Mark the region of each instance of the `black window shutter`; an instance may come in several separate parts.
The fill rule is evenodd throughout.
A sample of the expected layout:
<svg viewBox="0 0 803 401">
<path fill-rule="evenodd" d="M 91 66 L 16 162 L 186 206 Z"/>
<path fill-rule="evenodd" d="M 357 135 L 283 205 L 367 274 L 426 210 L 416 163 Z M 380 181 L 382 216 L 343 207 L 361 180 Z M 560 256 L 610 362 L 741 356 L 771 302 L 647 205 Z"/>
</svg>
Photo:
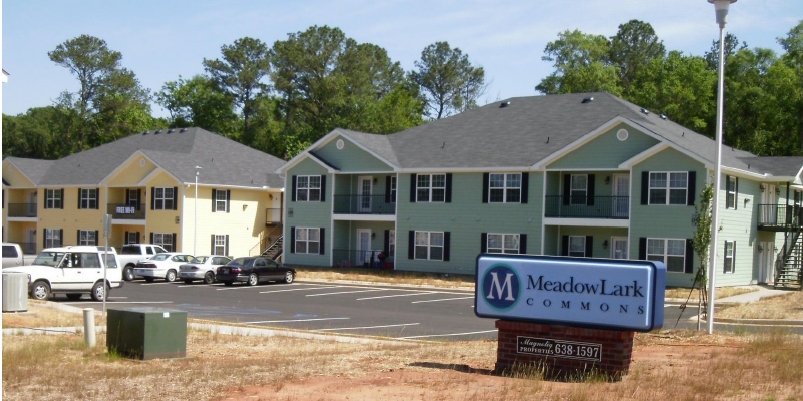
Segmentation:
<svg viewBox="0 0 803 401">
<path fill-rule="evenodd" d="M 100 207 L 100 188 L 95 188 L 96 192 L 96 201 L 94 209 L 99 209 Z"/>
<path fill-rule="evenodd" d="M 211 196 L 212 202 L 212 212 L 216 212 L 216 202 L 217 190 L 213 188 L 212 191 L 212 198 Z"/>
<path fill-rule="evenodd" d="M 78 209 L 81 209 L 81 188 L 78 188 Z"/>
<path fill-rule="evenodd" d="M 595 176 L 594 174 L 590 174 L 588 175 L 587 186 L 588 184 L 587 191 L 587 205 L 592 206 L 594 205 L 595 197 Z"/>
<path fill-rule="evenodd" d="M 520 234 L 519 247 L 519 254 L 527 254 L 527 234 Z"/>
<path fill-rule="evenodd" d="M 297 181 L 297 177 L 298 176 L 294 175 L 292 177 L 292 192 L 291 199 L 294 203 L 296 200 L 296 191 Z"/>
<path fill-rule="evenodd" d="M 141 189 L 138 188 L 137 190 L 136 201 L 136 210 L 141 210 L 140 201 L 141 203 Z"/>
<path fill-rule="evenodd" d="M 155 206 L 155 187 L 151 187 L 151 198 L 150 196 L 151 202 L 151 210 L 154 210 Z"/>
<path fill-rule="evenodd" d="M 43 229 L 42 231 L 43 237 L 43 248 L 46 248 L 47 246 L 47 229 Z"/>
<path fill-rule="evenodd" d="M 174 252 L 178 252 L 177 241 L 177 235 L 178 234 L 174 233 L 172 235 L 172 244 L 173 248 L 172 251 Z"/>
<path fill-rule="evenodd" d="M 59 229 L 59 237 L 58 235 L 59 242 L 59 246 L 64 246 L 64 240 L 63 229 Z"/>
<path fill-rule="evenodd" d="M 445 202 L 447 203 L 451 203 L 452 197 L 452 173 L 446 173 L 445 192 Z"/>
<path fill-rule="evenodd" d="M 695 201 L 696 191 L 696 171 L 688 171 L 688 186 L 687 201 L 687 205 L 694 205 Z"/>
<path fill-rule="evenodd" d="M 694 254 L 693 247 L 693 239 L 686 239 L 685 259 L 685 263 L 684 272 L 688 274 L 693 273 L 693 265 L 694 263 L 693 258 Z"/>
<path fill-rule="evenodd" d="M 227 256 L 229 253 L 229 235 L 226 235 L 225 238 L 224 255 L 225 256 Z"/>
<path fill-rule="evenodd" d="M 226 212 L 228 213 L 230 212 L 231 200 L 231 192 L 230 190 L 226 190 Z"/>
<path fill-rule="evenodd" d="M 734 204 L 734 208 L 737 209 L 738 209 L 738 207 L 739 201 L 738 203 L 739 195 L 739 177 L 736 177 L 735 180 L 735 189 Z"/>
<path fill-rule="evenodd" d="M 212 233 L 211 238 L 210 254 L 214 254 L 213 255 L 217 254 L 216 251 L 215 244 L 216 246 L 215 235 L 213 234 Z"/>
<path fill-rule="evenodd" d="M 561 256 L 568 256 L 569 254 L 569 236 L 562 236 L 561 249 Z"/>
<path fill-rule="evenodd" d="M 487 251 L 487 233 L 481 233 L 481 253 L 486 253 Z"/>
<path fill-rule="evenodd" d="M 319 255 L 325 255 L 325 228 L 320 228 L 319 243 Z"/>
<path fill-rule="evenodd" d="M 408 240 L 408 259 L 414 259 L 415 253 L 414 254 L 415 245 L 414 247 L 415 236 L 415 232 L 413 231 L 409 231 Z"/>
<path fill-rule="evenodd" d="M 390 195 L 391 193 L 391 176 L 386 176 L 385 191 L 385 203 L 391 203 Z"/>
<path fill-rule="evenodd" d="M 444 235 L 444 244 L 443 261 L 450 261 L 450 232 L 445 232 Z"/>
<path fill-rule="evenodd" d="M 152 231 L 149 235 L 149 243 L 152 244 L 153 244 L 154 235 Z"/>
<path fill-rule="evenodd" d="M 571 178 L 571 174 L 564 174 L 564 178 L 563 199 L 563 205 L 569 205 L 570 203 Z"/>
<path fill-rule="evenodd" d="M 136 234 L 136 243 L 139 244 L 140 242 L 140 234 L 138 231 Z"/>
<path fill-rule="evenodd" d="M 127 206 L 131 206 L 130 203 L 130 189 L 126 189 L 125 192 L 125 199 L 124 204 Z"/>
<path fill-rule="evenodd" d="M 77 230 L 76 241 L 76 245 L 81 245 L 80 240 L 80 230 Z"/>
<path fill-rule="evenodd" d="M 522 175 L 521 189 L 521 193 L 520 202 L 524 204 L 528 203 L 528 197 L 529 177 L 529 173 L 527 172 L 523 172 Z"/>
<path fill-rule="evenodd" d="M 586 236 L 585 253 L 585 257 L 589 258 L 593 257 L 593 237 L 591 236 Z"/>
<path fill-rule="evenodd" d="M 128 236 L 129 232 L 127 231 L 125 231 L 124 234 L 123 245 L 129 244 L 128 243 Z"/>
<path fill-rule="evenodd" d="M 290 246 L 290 253 L 293 254 L 295 253 L 295 240 L 296 242 L 295 235 L 295 231 L 296 227 L 291 225 L 290 230 L 290 242 L 289 240 Z M 295 182 L 295 178 L 294 176 L 294 180 Z"/>
<path fill-rule="evenodd" d="M 324 202 L 326 197 L 326 180 L 327 176 L 322 174 L 321 179 L 321 184 L 320 193 L 321 191 L 320 200 L 322 202 Z"/>
<path fill-rule="evenodd" d="M 410 174 L 410 202 L 412 203 L 416 202 L 417 176 L 417 174 L 413 173 L 414 174 Z"/>
<path fill-rule="evenodd" d="M 178 187 L 173 187 L 174 191 L 173 196 L 173 210 L 178 210 Z"/>
<path fill-rule="evenodd" d="M 488 173 L 483 173 L 482 194 L 482 203 L 488 203 L 489 190 L 489 186 L 490 174 Z"/>
<path fill-rule="evenodd" d="M 64 188 L 60 189 L 60 209 L 64 209 Z"/>
<path fill-rule="evenodd" d="M 646 254 L 647 248 L 647 238 L 642 237 L 640 238 L 639 238 L 638 259 L 641 260 L 647 260 L 647 252 Z"/>
<path fill-rule="evenodd" d="M 390 239 L 389 230 L 384 230 L 384 231 L 383 253 L 387 256 L 391 256 L 389 254 L 389 241 Z"/>
<path fill-rule="evenodd" d="M 99 239 L 98 234 L 100 233 L 96 230 L 95 232 L 94 230 L 95 237 L 95 241 L 94 245 L 97 246 L 98 244 L 98 237 Z"/>
<path fill-rule="evenodd" d="M 641 205 L 645 205 L 649 204 L 649 172 L 643 170 L 641 180 Z"/>
</svg>

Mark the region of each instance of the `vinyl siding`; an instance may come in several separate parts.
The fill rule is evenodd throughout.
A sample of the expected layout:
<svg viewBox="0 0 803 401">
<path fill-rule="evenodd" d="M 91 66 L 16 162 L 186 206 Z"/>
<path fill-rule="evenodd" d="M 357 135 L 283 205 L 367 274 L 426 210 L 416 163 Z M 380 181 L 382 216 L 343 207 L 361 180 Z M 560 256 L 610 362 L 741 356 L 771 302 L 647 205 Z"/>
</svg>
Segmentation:
<svg viewBox="0 0 803 401">
<path fill-rule="evenodd" d="M 141 155 L 136 155 L 138 156 L 129 158 L 122 167 L 108 178 L 106 185 L 113 187 L 125 186 L 130 187 L 134 187 L 138 185 L 140 181 L 157 168 L 150 160 Z M 140 166 L 140 161 L 144 161 L 144 166 Z"/>
<path fill-rule="evenodd" d="M 716 283 L 718 287 L 726 286 L 747 285 L 758 277 L 758 259 L 754 255 L 758 233 L 757 226 L 757 205 L 761 198 L 760 193 L 759 183 L 742 177 L 738 178 L 737 208 L 726 208 L 726 186 L 725 173 L 721 180 L 721 187 L 719 203 L 719 215 L 722 229 L 718 235 L 718 251 L 716 271 L 717 271 Z M 734 272 L 725 274 L 724 269 L 724 241 L 736 241 Z"/>
<path fill-rule="evenodd" d="M 185 187 L 166 172 L 159 172 L 146 183 L 146 187 L 142 192 L 143 205 L 146 209 L 146 231 L 142 241 L 145 243 L 149 242 L 150 233 L 177 234 L 175 249 L 176 252 L 192 253 L 192 249 L 183 248 L 184 235 L 182 235 L 182 208 L 186 207 L 182 194 Z M 151 210 L 151 192 L 153 187 L 178 187 L 178 210 Z"/>
<path fill-rule="evenodd" d="M 613 128 L 601 134 L 547 166 L 551 169 L 561 169 L 565 168 L 576 169 L 580 168 L 607 169 L 616 169 L 618 165 L 645 150 L 657 144 L 657 140 L 626 124 L 618 124 Z M 618 129 L 626 129 L 629 135 L 625 141 L 621 141 L 616 137 Z"/>
<path fill-rule="evenodd" d="M 285 251 L 284 256 L 285 263 L 289 265 L 314 266 L 330 266 L 332 232 L 331 228 L 332 196 L 333 187 L 338 185 L 334 182 L 333 175 L 327 173 L 326 169 L 317 162 L 307 158 L 294 166 L 286 172 L 285 186 L 286 190 L 285 200 L 287 211 L 285 215 L 284 228 L 285 236 L 284 247 Z M 291 234 L 291 227 L 316 228 L 325 228 L 325 255 L 295 254 L 290 252 L 291 244 L 294 239 Z M 292 178 L 296 175 L 326 175 L 326 186 L 325 201 L 293 201 L 292 186 Z M 289 209 L 293 209 L 293 217 L 289 215 Z"/>
<path fill-rule="evenodd" d="M 348 139 L 343 139 L 344 143 L 343 149 L 337 149 L 336 142 L 342 137 L 338 135 L 322 147 L 313 153 L 339 169 L 343 171 L 356 172 L 392 171 L 392 168 L 369 153 L 360 148 Z"/>
</svg>

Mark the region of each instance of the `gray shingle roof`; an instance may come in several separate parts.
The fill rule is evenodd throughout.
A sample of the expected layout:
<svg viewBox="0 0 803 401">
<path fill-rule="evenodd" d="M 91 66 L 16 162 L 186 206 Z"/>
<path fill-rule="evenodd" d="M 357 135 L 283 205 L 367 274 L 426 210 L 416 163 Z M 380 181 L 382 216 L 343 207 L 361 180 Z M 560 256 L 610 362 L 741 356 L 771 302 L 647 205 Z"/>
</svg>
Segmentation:
<svg viewBox="0 0 803 401">
<path fill-rule="evenodd" d="M 28 158 L 22 158 L 9 156 L 4 159 L 11 162 L 24 174 L 36 184 L 40 181 L 55 161 L 51 160 L 34 159 Z"/>
<path fill-rule="evenodd" d="M 758 170 L 775 176 L 796 176 L 800 171 L 803 166 L 803 156 L 786 156 L 782 157 L 778 156 L 774 157 L 767 156 L 765 157 L 743 157 L 739 159 L 741 161 L 749 166 L 752 171 Z"/>
</svg>

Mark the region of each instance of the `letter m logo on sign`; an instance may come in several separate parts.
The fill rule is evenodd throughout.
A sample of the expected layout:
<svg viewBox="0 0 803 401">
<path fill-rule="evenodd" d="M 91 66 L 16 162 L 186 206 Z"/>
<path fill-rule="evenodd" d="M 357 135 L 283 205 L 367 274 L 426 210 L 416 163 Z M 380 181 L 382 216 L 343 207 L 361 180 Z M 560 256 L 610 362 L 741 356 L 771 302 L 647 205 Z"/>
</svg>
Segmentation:
<svg viewBox="0 0 803 401">
<path fill-rule="evenodd" d="M 499 264 L 486 271 L 482 279 L 482 292 L 485 296 L 483 297 L 486 303 L 491 307 L 498 310 L 507 310 L 513 307 L 517 303 L 519 296 L 521 287 L 519 278 L 515 271 L 510 267 L 503 264 Z"/>
<path fill-rule="evenodd" d="M 500 299 L 504 298 L 505 301 L 515 301 L 515 297 L 513 296 L 512 283 L 512 278 L 516 276 L 512 273 L 506 274 L 503 285 L 499 282 L 498 273 L 496 272 L 491 272 L 489 276 L 492 276 L 491 287 L 488 294 L 486 298 L 490 300 L 495 299 L 494 294 L 494 290 Z M 506 297 L 502 295 L 506 293 Z"/>
</svg>

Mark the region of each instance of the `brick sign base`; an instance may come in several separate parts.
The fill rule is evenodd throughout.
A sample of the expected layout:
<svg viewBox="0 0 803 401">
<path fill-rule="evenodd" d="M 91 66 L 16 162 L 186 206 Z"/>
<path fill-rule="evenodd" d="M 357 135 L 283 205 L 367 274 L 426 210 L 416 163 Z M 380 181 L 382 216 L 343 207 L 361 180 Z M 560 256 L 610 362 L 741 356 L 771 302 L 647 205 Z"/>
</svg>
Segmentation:
<svg viewBox="0 0 803 401">
<path fill-rule="evenodd" d="M 569 327 L 565 326 L 497 320 L 496 325 L 498 332 L 498 346 L 496 368 L 497 372 L 510 372 L 526 366 L 535 366 L 543 369 L 548 377 L 563 377 L 595 371 L 606 375 L 615 380 L 619 380 L 624 375 L 628 373 L 631 360 L 634 336 L 634 332 Z M 590 358 L 583 358 L 583 356 L 565 357 L 534 355 L 530 352 L 519 352 L 530 348 L 520 348 L 521 342 L 536 343 L 527 339 L 546 339 L 537 343 L 560 344 L 560 349 L 565 351 L 568 345 L 576 352 L 578 344 L 585 344 L 583 351 L 592 353 Z"/>
</svg>

